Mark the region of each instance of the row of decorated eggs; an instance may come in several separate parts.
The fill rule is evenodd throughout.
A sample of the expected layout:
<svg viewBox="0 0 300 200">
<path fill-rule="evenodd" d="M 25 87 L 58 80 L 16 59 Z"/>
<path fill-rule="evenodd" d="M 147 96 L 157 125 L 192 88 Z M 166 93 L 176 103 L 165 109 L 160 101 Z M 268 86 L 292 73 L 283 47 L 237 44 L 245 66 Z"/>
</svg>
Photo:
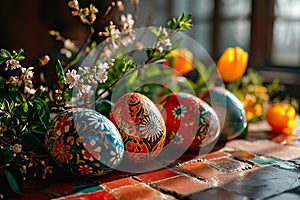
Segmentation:
<svg viewBox="0 0 300 200">
<path fill-rule="evenodd" d="M 218 114 L 208 103 L 193 95 L 185 93 L 174 93 L 166 96 L 159 100 L 157 105 L 147 97 L 139 93 L 129 93 L 124 95 L 119 99 L 115 103 L 108 118 L 93 110 L 83 109 L 70 109 L 58 114 L 54 120 L 54 130 L 49 132 L 46 138 L 46 145 L 47 149 L 51 155 L 58 163 L 62 167 L 68 169 L 75 174 L 93 176 L 105 174 L 118 167 L 123 159 L 126 163 L 141 164 L 154 159 L 165 149 L 180 150 L 183 154 L 186 150 L 191 151 L 198 151 L 200 148 L 216 141 L 220 133 L 220 127 Z"/>
</svg>

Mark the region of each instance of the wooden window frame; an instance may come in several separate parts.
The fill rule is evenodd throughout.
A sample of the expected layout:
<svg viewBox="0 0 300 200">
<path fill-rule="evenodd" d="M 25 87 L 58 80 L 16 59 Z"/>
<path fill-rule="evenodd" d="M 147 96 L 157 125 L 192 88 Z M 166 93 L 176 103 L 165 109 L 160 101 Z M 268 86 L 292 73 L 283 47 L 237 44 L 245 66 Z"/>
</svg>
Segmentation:
<svg viewBox="0 0 300 200">
<path fill-rule="evenodd" d="M 286 66 L 282 66 L 274 65 L 271 60 L 272 56 L 273 34 L 273 24 L 275 17 L 274 12 L 275 0 L 268 0 L 264 1 L 260 0 L 252 0 L 251 32 L 250 51 L 250 56 L 249 65 L 254 68 L 262 74 L 266 82 L 270 82 L 275 79 L 279 79 L 281 83 L 285 84 L 289 87 L 294 89 L 290 92 L 295 93 L 300 84 L 299 77 L 300 79 L 300 68 L 296 67 Z"/>
</svg>

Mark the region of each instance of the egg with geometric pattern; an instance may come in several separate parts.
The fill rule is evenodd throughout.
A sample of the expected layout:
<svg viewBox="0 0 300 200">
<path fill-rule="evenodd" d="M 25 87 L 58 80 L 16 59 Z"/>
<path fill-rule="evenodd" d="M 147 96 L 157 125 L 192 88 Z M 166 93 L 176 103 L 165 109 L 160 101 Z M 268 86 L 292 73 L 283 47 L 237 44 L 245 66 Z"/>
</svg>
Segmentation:
<svg viewBox="0 0 300 200">
<path fill-rule="evenodd" d="M 134 164 L 143 164 L 154 159 L 159 155 L 163 148 L 165 142 L 166 134 L 166 130 L 164 121 L 156 105 L 146 96 L 142 94 L 133 92 L 125 94 L 118 99 L 113 106 L 110 114 L 109 118 L 116 126 L 121 134 L 124 144 L 125 152 L 124 157 L 128 162 Z"/>
<path fill-rule="evenodd" d="M 165 121 L 166 125 L 166 129 L 167 137 L 165 145 L 171 148 L 183 151 L 183 150 L 192 151 L 192 152 L 199 151 L 203 147 L 217 140 L 219 136 L 220 132 L 220 127 L 218 118 L 216 113 L 209 105 L 199 98 L 191 94 L 187 93 L 172 93 L 162 98 L 156 102 L 160 105 L 160 109 Z"/>
<path fill-rule="evenodd" d="M 92 177 L 106 174 L 119 166 L 123 158 L 124 152 L 124 145 L 120 133 L 113 123 L 107 118 L 94 110 L 79 108 L 74 108 L 63 111 L 57 114 L 53 120 L 54 128 L 46 134 L 46 149 L 55 161 L 64 169 L 74 174 Z"/>
</svg>

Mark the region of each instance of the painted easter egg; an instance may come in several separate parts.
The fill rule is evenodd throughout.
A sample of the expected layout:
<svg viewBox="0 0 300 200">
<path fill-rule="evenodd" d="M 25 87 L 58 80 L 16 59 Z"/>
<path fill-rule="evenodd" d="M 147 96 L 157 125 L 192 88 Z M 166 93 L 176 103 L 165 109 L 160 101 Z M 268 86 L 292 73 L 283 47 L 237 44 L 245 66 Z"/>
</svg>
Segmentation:
<svg viewBox="0 0 300 200">
<path fill-rule="evenodd" d="M 124 95 L 116 101 L 113 107 L 109 117 L 119 130 L 121 134 L 124 143 L 125 151 L 124 157 L 133 163 L 137 164 L 140 163 L 145 163 L 145 162 L 153 159 L 158 156 L 164 146 L 166 135 L 165 123 L 157 107 L 149 98 L 142 94 L 138 93 L 129 93 Z"/>
<path fill-rule="evenodd" d="M 46 137 L 46 146 L 47 150 L 53 158 L 60 166 L 76 175 L 99 176 L 107 173 L 118 167 L 118 166 L 122 160 L 124 152 L 124 145 L 120 133 L 113 123 L 107 118 L 94 110 L 75 108 L 73 109 L 66 110 L 56 115 L 57 116 L 53 119 L 54 125 L 53 130 L 48 133 Z"/>
<path fill-rule="evenodd" d="M 220 128 L 219 121 L 217 115 L 213 109 L 209 105 L 199 98 L 191 94 L 185 93 L 172 93 L 160 99 L 158 103 L 166 124 L 166 130 L 167 136 L 165 145 L 176 149 L 192 151 L 199 151 L 200 148 L 216 140 L 219 136 L 220 132 Z"/>
<path fill-rule="evenodd" d="M 222 87 L 215 87 L 205 94 L 202 98 L 209 104 L 213 107 L 219 117 L 221 126 L 223 126 L 221 130 L 221 140 L 230 140 L 238 137 L 243 133 L 247 126 L 247 122 L 244 108 L 243 104 L 233 93 L 226 89 Z"/>
</svg>

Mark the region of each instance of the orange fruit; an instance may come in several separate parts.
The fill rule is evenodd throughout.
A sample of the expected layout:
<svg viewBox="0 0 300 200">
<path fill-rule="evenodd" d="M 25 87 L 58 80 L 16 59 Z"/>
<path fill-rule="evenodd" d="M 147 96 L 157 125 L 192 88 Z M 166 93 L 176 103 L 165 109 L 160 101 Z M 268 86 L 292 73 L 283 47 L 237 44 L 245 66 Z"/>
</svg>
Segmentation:
<svg viewBox="0 0 300 200">
<path fill-rule="evenodd" d="M 293 106 L 287 103 L 274 103 L 269 106 L 267 110 L 265 118 L 266 120 L 273 129 L 274 132 L 281 133 L 291 134 L 294 133 L 294 128 L 298 126 L 297 125 L 296 120 L 298 115 L 297 115 L 296 111 Z"/>
</svg>

